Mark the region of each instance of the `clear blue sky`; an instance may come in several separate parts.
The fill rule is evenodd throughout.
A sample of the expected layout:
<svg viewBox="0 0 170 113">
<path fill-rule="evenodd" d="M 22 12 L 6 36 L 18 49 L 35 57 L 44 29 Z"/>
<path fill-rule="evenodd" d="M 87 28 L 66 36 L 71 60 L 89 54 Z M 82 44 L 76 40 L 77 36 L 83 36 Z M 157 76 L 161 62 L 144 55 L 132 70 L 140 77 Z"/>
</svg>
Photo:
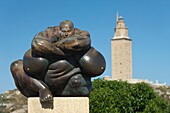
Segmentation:
<svg viewBox="0 0 170 113">
<path fill-rule="evenodd" d="M 10 72 L 10 64 L 14 61 L 18 59 L 22 59 L 24 54 L 31 46 L 31 42 L 35 34 L 45 29 L 49 26 L 54 26 L 59 24 L 59 22 L 68 19 L 74 22 L 75 26 L 76 27 L 90 32 L 92 41 L 92 46 L 102 53 L 106 59 L 107 67 L 104 73 L 101 77 L 107 75 L 111 75 L 111 39 L 114 34 L 114 30 L 116 19 L 116 12 L 119 11 L 119 14 L 123 16 L 126 23 L 126 25 L 129 29 L 129 35 L 133 41 L 133 78 L 147 79 L 152 81 L 159 80 L 161 84 L 166 81 L 169 86 L 170 84 L 170 19 L 170 0 L 164 0 L 163 1 L 157 0 L 47 0 L 5 0 L 0 0 L 0 35 L 1 39 L 0 50 L 0 93 L 4 92 L 4 91 L 16 88 L 12 76 Z"/>
</svg>

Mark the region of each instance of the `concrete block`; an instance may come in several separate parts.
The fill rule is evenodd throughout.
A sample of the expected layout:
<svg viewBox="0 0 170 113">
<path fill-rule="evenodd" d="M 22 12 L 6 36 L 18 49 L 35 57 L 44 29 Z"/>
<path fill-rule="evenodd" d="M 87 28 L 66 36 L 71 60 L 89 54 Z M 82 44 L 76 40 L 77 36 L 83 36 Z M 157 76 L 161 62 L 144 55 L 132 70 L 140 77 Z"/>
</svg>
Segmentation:
<svg viewBox="0 0 170 113">
<path fill-rule="evenodd" d="M 30 97 L 32 98 L 28 98 L 28 113 L 89 113 L 89 98 L 87 97 L 55 97 L 53 98 L 53 102 L 49 103 L 41 103 L 39 99 L 39 97 Z"/>
</svg>

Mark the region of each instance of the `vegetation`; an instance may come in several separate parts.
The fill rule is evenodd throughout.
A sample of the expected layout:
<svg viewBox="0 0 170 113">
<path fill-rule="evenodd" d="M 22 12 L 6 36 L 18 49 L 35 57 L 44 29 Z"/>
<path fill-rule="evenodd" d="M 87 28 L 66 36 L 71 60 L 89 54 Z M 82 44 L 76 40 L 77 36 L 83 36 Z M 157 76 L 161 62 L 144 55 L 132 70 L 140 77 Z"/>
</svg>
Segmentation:
<svg viewBox="0 0 170 113">
<path fill-rule="evenodd" d="M 10 90 L 6 92 L 5 93 L 0 95 L 0 113 L 14 113 L 12 112 L 21 113 L 27 113 L 27 98 L 20 93 L 17 89 L 13 90 Z"/>
<path fill-rule="evenodd" d="M 153 86 L 152 87 L 145 83 L 131 84 L 121 81 L 107 81 L 99 79 L 93 81 L 93 89 L 90 95 L 90 113 L 170 113 L 170 91 L 170 87 L 166 86 L 157 87 Z M 23 113 L 27 113 L 27 98 L 22 95 L 19 91 L 15 89 L 15 90 L 8 91 L 3 94 L 0 95 L 0 113 L 10 113 L 14 112 Z M 165 101 L 164 99 L 168 100 L 169 102 Z"/>
<path fill-rule="evenodd" d="M 126 82 L 120 81 L 107 81 L 99 79 L 93 81 L 93 89 L 90 95 L 90 113 L 170 113 L 170 104 L 165 100 L 158 95 L 152 87 L 145 83 L 130 84 Z"/>
<path fill-rule="evenodd" d="M 161 86 L 159 87 L 154 87 L 154 89 L 159 93 L 159 97 L 160 96 L 168 101 L 170 105 L 170 86 Z"/>
</svg>

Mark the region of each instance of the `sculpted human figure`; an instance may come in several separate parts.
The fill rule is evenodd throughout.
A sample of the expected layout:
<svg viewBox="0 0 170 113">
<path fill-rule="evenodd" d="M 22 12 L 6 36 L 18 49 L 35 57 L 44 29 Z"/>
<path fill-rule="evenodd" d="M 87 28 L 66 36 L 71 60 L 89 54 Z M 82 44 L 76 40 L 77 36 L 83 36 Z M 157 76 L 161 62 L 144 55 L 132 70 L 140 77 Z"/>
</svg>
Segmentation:
<svg viewBox="0 0 170 113">
<path fill-rule="evenodd" d="M 91 45 L 91 41 L 89 32 L 75 28 L 73 23 L 68 20 L 64 20 L 66 21 L 61 22 L 59 26 L 49 27 L 46 30 L 39 33 L 34 37 L 32 43 L 32 47 L 25 54 L 22 60 L 17 60 L 11 64 L 11 71 L 14 78 L 15 83 L 17 87 L 21 92 L 24 96 L 31 97 L 39 96 L 41 102 L 47 101 L 51 101 L 53 98 L 53 96 L 88 96 L 92 88 L 91 77 L 98 76 L 104 72 L 105 68 L 105 60 L 103 56 L 95 49 Z"/>
</svg>

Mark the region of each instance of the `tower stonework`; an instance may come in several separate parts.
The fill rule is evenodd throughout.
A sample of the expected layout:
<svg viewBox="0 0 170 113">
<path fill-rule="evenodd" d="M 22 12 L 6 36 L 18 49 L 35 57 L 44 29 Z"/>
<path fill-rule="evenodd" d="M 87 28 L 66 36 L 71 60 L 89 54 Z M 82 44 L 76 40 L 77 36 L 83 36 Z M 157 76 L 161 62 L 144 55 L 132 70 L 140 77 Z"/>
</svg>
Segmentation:
<svg viewBox="0 0 170 113">
<path fill-rule="evenodd" d="M 132 39 L 129 38 L 128 33 L 128 29 L 125 25 L 125 23 L 124 19 L 120 16 L 121 17 L 117 18 L 116 26 L 114 36 L 111 40 L 111 48 L 112 52 L 111 56 L 112 64 L 112 79 L 115 80 L 132 80 Z"/>
</svg>

